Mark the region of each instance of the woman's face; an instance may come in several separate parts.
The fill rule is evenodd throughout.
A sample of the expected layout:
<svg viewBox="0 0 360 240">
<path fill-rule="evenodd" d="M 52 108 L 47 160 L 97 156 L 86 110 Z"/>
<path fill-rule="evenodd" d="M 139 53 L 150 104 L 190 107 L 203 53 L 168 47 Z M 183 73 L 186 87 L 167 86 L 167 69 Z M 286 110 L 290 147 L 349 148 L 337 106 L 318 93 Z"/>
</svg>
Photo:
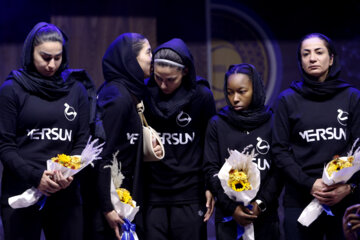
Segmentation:
<svg viewBox="0 0 360 240">
<path fill-rule="evenodd" d="M 142 46 L 142 48 L 139 53 L 137 57 L 137 60 L 144 73 L 144 78 L 146 78 L 150 76 L 150 69 L 152 56 L 151 47 L 147 39 L 145 41 Z"/>
<path fill-rule="evenodd" d="M 56 42 L 51 41 L 47 41 L 47 42 L 42 43 L 34 48 L 33 57 L 33 62 L 36 69 L 42 76 L 49 77 L 53 76 L 56 73 L 60 66 L 62 61 L 62 54 L 63 48 L 62 43 L 55 41 Z"/>
<path fill-rule="evenodd" d="M 249 77 L 248 75 L 241 73 L 236 73 L 234 74 L 233 74 L 228 77 L 227 88 L 227 96 L 232 106 L 235 111 L 240 111 L 248 109 L 249 105 L 250 105 L 252 100 L 253 90 L 252 82 Z"/>
<path fill-rule="evenodd" d="M 330 56 L 327 48 L 325 44 L 324 40 L 317 37 L 311 37 L 313 38 L 306 39 L 302 42 L 301 49 L 301 62 L 303 70 L 309 75 L 318 78 L 318 81 L 322 82 L 325 80 L 329 70 L 329 68 L 333 63 L 333 56 Z"/>
<path fill-rule="evenodd" d="M 178 69 L 177 67 L 161 66 L 155 64 L 154 71 L 154 78 L 157 84 L 161 90 L 164 94 L 170 94 L 172 93 L 181 85 L 184 74 L 185 76 L 184 71 Z"/>
</svg>

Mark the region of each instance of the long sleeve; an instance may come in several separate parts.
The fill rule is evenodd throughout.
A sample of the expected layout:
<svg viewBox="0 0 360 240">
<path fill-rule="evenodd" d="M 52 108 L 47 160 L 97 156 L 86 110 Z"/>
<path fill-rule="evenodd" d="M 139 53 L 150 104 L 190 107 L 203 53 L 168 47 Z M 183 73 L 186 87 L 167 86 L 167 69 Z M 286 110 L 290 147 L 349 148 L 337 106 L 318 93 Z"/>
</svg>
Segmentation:
<svg viewBox="0 0 360 240">
<path fill-rule="evenodd" d="M 267 207 L 272 206 L 278 206 L 278 199 L 283 188 L 284 184 L 284 182 L 280 171 L 276 168 L 275 163 L 272 163 L 270 169 L 270 170 L 267 174 L 265 179 L 263 180 L 256 198 L 261 200 L 264 201 Z"/>
<path fill-rule="evenodd" d="M 207 128 L 205 142 L 204 153 L 205 167 L 204 167 L 206 174 L 206 181 L 209 189 L 217 200 L 217 204 L 226 215 L 232 215 L 238 205 L 228 197 L 224 192 L 219 179 L 217 175 L 221 168 L 225 160 L 221 160 L 216 126 L 214 121 L 210 120 Z"/>
<path fill-rule="evenodd" d="M 302 169 L 300 165 L 296 162 L 293 156 L 292 151 L 290 144 L 290 138 L 291 128 L 288 116 L 288 113 L 285 102 L 280 98 L 274 117 L 272 137 L 272 146 L 275 163 L 278 168 L 289 178 L 298 185 L 307 189 L 309 193 L 316 179 L 307 175 Z"/>
<path fill-rule="evenodd" d="M 5 167 L 9 168 L 19 178 L 35 187 L 39 185 L 42 176 L 43 170 L 39 169 L 33 167 L 24 160 L 18 153 L 18 148 L 16 143 L 17 119 L 20 107 L 11 81 L 6 81 L 3 85 L 0 90 L 0 158 Z"/>
<path fill-rule="evenodd" d="M 76 131 L 76 135 L 74 139 L 74 143 L 71 155 L 75 155 L 80 154 L 85 147 L 87 143 L 89 136 L 90 132 L 89 119 L 90 118 L 89 103 L 87 95 L 85 88 L 81 86 L 82 89 L 81 94 L 82 94 L 79 98 L 79 109 L 78 113 L 79 123 L 78 130 Z"/>
<path fill-rule="evenodd" d="M 117 159 L 121 165 L 121 172 L 125 177 L 121 187 L 128 189 L 131 193 L 132 187 L 132 181 L 136 156 L 137 154 L 136 150 L 137 142 L 139 139 L 140 122 L 134 103 L 129 94 L 114 86 L 108 86 L 99 93 L 99 103 L 103 110 L 102 117 L 102 121 L 106 136 L 106 142 L 102 154 L 102 159 L 99 164 L 98 192 L 102 211 L 107 212 L 113 210 L 110 195 L 111 172 L 109 167 L 112 163 L 113 157 L 116 152 L 118 152 Z"/>
</svg>

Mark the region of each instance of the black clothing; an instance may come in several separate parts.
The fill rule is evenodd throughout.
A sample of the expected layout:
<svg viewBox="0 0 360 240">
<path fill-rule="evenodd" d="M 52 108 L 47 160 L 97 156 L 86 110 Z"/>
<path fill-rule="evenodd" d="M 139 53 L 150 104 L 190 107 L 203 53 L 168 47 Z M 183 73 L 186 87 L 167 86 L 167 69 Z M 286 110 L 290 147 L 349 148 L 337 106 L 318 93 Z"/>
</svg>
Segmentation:
<svg viewBox="0 0 360 240">
<path fill-rule="evenodd" d="M 270 219 L 266 220 L 268 221 L 255 221 L 254 224 L 254 229 L 256 229 L 255 234 L 255 239 L 258 240 L 277 240 L 281 239 L 280 236 L 280 226 L 278 221 L 273 221 Z M 229 222 L 220 222 L 216 224 L 216 239 L 219 240 L 232 240 L 237 239 L 237 224 L 234 220 Z"/>
<path fill-rule="evenodd" d="M 49 101 L 27 92 L 14 81 L 10 80 L 4 82 L 0 89 L 0 112 L 1 116 L 0 123 L 0 155 L 4 168 L 2 183 L 2 191 L 1 200 L 2 204 L 7 204 L 9 197 L 17 195 L 32 187 L 38 187 L 44 170 L 46 170 L 46 160 L 57 155 L 62 153 L 70 155 L 80 154 L 85 146 L 89 136 L 89 106 L 85 88 L 80 84 L 74 84 L 68 95 L 54 101 Z M 69 188 L 54 194 L 53 196 L 59 195 L 73 188 L 77 188 L 75 181 Z M 71 194 L 66 198 L 74 198 L 76 194 Z M 75 202 L 81 202 L 77 198 Z"/>
<path fill-rule="evenodd" d="M 329 216 L 324 213 L 321 214 L 316 221 L 312 223 L 308 228 L 300 224 L 297 220 L 304 209 L 302 208 L 284 208 L 284 224 L 285 236 L 291 236 L 291 240 L 315 240 L 324 239 L 324 232 L 327 240 L 345 240 L 342 227 L 342 217 L 337 217 Z"/>
<path fill-rule="evenodd" d="M 89 138 L 89 99 L 94 95 L 88 95 L 94 88 L 91 80 L 83 70 L 67 70 L 67 50 L 64 43 L 63 48 L 63 59 L 59 70 L 51 77 L 43 77 L 37 73 L 33 64 L 32 55 L 33 49 L 32 45 L 35 34 L 40 28 L 46 26 L 48 23 L 39 23 L 32 30 L 25 41 L 22 58 L 22 69 L 12 71 L 6 80 L 0 88 L 0 150 L 0 158 L 4 167 L 2 182 L 1 202 L 4 216 L 3 220 L 4 228 L 9 230 L 11 226 L 16 226 L 19 218 L 26 219 L 28 211 L 24 209 L 10 209 L 8 202 L 9 197 L 20 194 L 32 187 L 37 188 L 39 184 L 46 166 L 46 161 L 52 157 L 62 153 L 69 155 L 81 154 Z M 32 214 L 33 233 L 37 233 L 39 227 L 43 226 L 46 236 L 50 237 L 49 233 L 56 234 L 53 229 L 62 229 L 65 225 L 59 223 L 60 219 L 51 214 L 55 211 L 66 216 L 70 213 L 78 217 L 66 218 L 67 223 L 82 229 L 82 219 L 81 200 L 77 175 L 70 186 L 51 195 L 47 199 L 43 209 Z M 68 240 L 81 238 L 82 230 L 60 235 Z M 20 227 L 9 231 L 20 231 L 24 231 Z M 13 235 L 9 235 L 4 238 L 16 239 Z M 25 209 L 38 208 L 38 206 L 31 206 Z M 87 91 L 82 83 L 86 84 Z"/>
<path fill-rule="evenodd" d="M 198 211 L 206 212 L 205 204 L 195 203 L 193 204 L 188 204 L 172 205 L 164 206 L 152 205 L 147 208 L 146 217 L 146 223 L 148 223 L 149 227 L 153 231 L 147 231 L 146 238 L 150 240 L 154 239 L 159 240 L 184 239 L 192 239 L 207 240 L 206 225 L 203 221 L 203 216 Z"/>
<path fill-rule="evenodd" d="M 228 105 L 221 109 L 218 114 L 211 119 L 208 125 L 206 135 L 204 152 L 205 168 L 208 186 L 216 199 L 215 218 L 218 239 L 236 239 L 236 225 L 234 221 L 223 223 L 225 217 L 232 216 L 239 203 L 231 199 L 226 195 L 219 179 L 217 175 L 225 162 L 229 155 L 229 150 L 235 150 L 242 152 L 246 146 L 253 145 L 248 150 L 250 153 L 254 148 L 257 155 L 253 160 L 260 172 L 260 188 L 254 200 L 258 199 L 264 202 L 266 206 L 266 211 L 260 214 L 259 218 L 254 223 L 254 229 L 256 238 L 262 239 L 269 239 L 278 237 L 278 230 L 271 228 L 277 225 L 278 219 L 277 211 L 278 205 L 278 197 L 283 187 L 283 183 L 278 171 L 274 164 L 271 152 L 271 118 L 272 114 L 271 110 L 264 105 L 265 101 L 265 93 L 261 78 L 253 66 L 249 64 L 236 65 L 241 69 L 245 68 L 247 74 L 252 81 L 253 91 L 252 101 L 246 110 L 236 111 L 233 108 L 227 94 L 227 77 L 225 77 L 224 92 Z M 233 230 L 228 232 L 228 228 Z"/>
<path fill-rule="evenodd" d="M 275 156 L 277 166 L 282 170 L 290 181 L 286 181 L 286 192 L 284 202 L 285 206 L 292 207 L 305 207 L 313 198 L 310 194 L 311 189 L 316 179 L 321 178 L 323 170 L 325 164 L 332 160 L 334 155 L 346 155 L 350 149 L 355 139 L 360 136 L 359 127 L 360 120 L 359 116 L 360 92 L 356 89 L 350 88 L 341 91 L 330 99 L 326 101 L 315 101 L 304 98 L 292 89 L 285 90 L 280 96 L 274 121 L 273 144 L 273 152 Z"/>
<path fill-rule="evenodd" d="M 206 136 L 204 153 L 205 165 L 205 169 L 207 176 L 208 187 L 217 199 L 216 208 L 216 222 L 222 221 L 224 217 L 232 216 L 238 204 L 232 200 L 225 194 L 218 177 L 213 175 L 218 173 L 229 156 L 229 150 L 237 150 L 241 153 L 244 148 L 251 144 L 254 146 L 248 150 L 250 151 L 254 148 L 258 154 L 253 161 L 257 166 L 260 171 L 261 179 L 260 189 L 255 199 L 260 199 L 266 204 L 267 208 L 263 215 L 272 215 L 273 219 L 277 219 L 278 197 L 281 191 L 283 185 L 280 177 L 274 165 L 270 149 L 271 139 L 271 121 L 270 119 L 265 123 L 250 131 L 243 131 L 231 125 L 222 118 L 218 116 L 214 116 L 209 123 Z"/>
<path fill-rule="evenodd" d="M 360 91 L 354 88 L 339 78 L 341 68 L 336 53 L 334 57 L 334 61 L 324 82 L 320 82 L 309 75 L 301 68 L 301 57 L 298 51 L 298 59 L 302 81 L 292 83 L 289 89 L 282 92 L 278 98 L 273 127 L 273 143 L 272 147 L 277 167 L 283 172 L 286 179 L 285 183 L 284 206 L 286 215 L 287 209 L 304 209 L 314 198 L 310 193 L 316 179 L 321 178 L 325 164 L 332 160 L 335 155 L 346 156 L 355 141 L 360 135 L 360 131 L 358 127 L 360 123 Z M 339 224 L 337 229 L 341 229 L 340 223 L 346 207 L 357 201 L 359 194 L 358 189 L 355 194 L 348 195 L 340 202 L 330 207 Z M 285 231 L 290 233 L 312 231 L 320 231 L 322 236 L 331 233 L 331 227 L 320 229 L 316 228 L 317 224 L 324 225 L 326 218 L 320 216 L 305 231 L 300 228 L 294 229 L 295 223 L 286 225 L 291 227 Z M 349 182 L 359 184 L 359 177 L 356 173 Z M 295 218 L 290 214 L 287 218 Z"/>
<path fill-rule="evenodd" d="M 202 171 L 203 144 L 206 126 L 209 119 L 215 112 L 215 106 L 213 97 L 209 88 L 202 84 L 202 80 L 196 81 L 196 75 L 192 57 L 185 44 L 179 39 L 173 39 L 157 48 L 154 53 L 163 48 L 169 48 L 178 53 L 188 70 L 188 74 L 182 79 L 182 83 L 178 89 L 169 96 L 162 93 L 155 81 L 153 74 L 150 78 L 147 83 L 149 94 L 145 102 L 145 115 L 149 125 L 159 133 L 165 148 L 165 158 L 159 162 L 147 163 L 145 172 L 147 181 L 148 199 L 151 204 L 173 204 L 196 203 L 203 199 L 205 194 L 204 181 Z"/>
<path fill-rule="evenodd" d="M 208 83 L 204 84 L 204 79 L 196 77 L 192 56 L 184 42 L 179 39 L 173 39 L 158 47 L 154 53 L 163 48 L 168 48 L 176 52 L 181 58 L 188 72 L 182 79 L 181 85 L 172 94 L 166 95 L 157 86 L 153 74 L 147 82 L 147 88 L 149 92 L 145 101 L 145 115 L 148 122 L 159 134 L 165 149 L 165 157 L 161 161 L 145 163 L 146 195 L 147 203 L 146 207 L 147 219 L 152 219 L 156 218 L 151 210 L 156 209 L 162 211 L 169 209 L 185 209 L 189 206 L 199 205 L 198 210 L 188 211 L 191 216 L 187 217 L 191 223 L 195 219 L 203 219 L 204 210 L 201 210 L 201 206 L 205 206 L 205 186 L 203 172 L 203 148 L 206 125 L 211 116 L 215 114 L 215 105 L 212 93 L 208 87 Z M 177 239 L 188 239 L 190 235 L 192 239 L 202 239 L 206 234 L 204 222 L 199 221 L 194 225 L 183 227 L 181 233 L 177 229 L 177 211 L 168 211 L 166 218 L 158 219 L 158 223 L 162 225 L 161 230 L 164 236 L 172 236 L 176 233 Z M 146 220 L 146 236 L 157 236 L 159 229 L 150 222 Z M 181 221 L 180 225 L 185 222 Z"/>
<path fill-rule="evenodd" d="M 111 174 L 110 169 L 105 167 L 112 164 L 113 155 L 118 151 L 117 159 L 121 166 L 121 172 L 125 177 L 121 187 L 125 188 L 130 191 L 132 197 L 137 203 L 137 205 L 142 206 L 142 164 L 143 160 L 142 143 L 142 126 L 133 97 L 140 101 L 142 98 L 145 87 L 144 80 L 144 73 L 138 63 L 132 48 L 132 42 L 131 33 L 127 33 L 119 36 L 108 48 L 103 58 L 103 72 L 105 81 L 98 91 L 98 103 L 100 111 L 100 116 L 106 135 L 105 144 L 99 168 L 98 184 L 97 189 L 99 196 L 101 212 L 108 212 L 114 209 L 111 202 L 110 193 Z M 141 215 L 143 210 L 141 206 L 135 218 L 136 228 L 137 235 L 141 238 L 142 220 Z"/>
<path fill-rule="evenodd" d="M 1 214 L 3 221 L 10 224 L 4 224 L 4 233 L 5 239 L 15 240 L 16 239 L 39 240 L 40 238 L 41 229 L 43 228 L 46 239 L 56 240 L 71 239 L 82 239 L 83 229 L 82 221 L 83 219 L 81 205 L 67 205 L 65 212 L 63 208 L 53 207 L 51 203 L 47 202 L 42 210 L 39 212 L 39 206 L 35 205 L 25 208 L 13 209 L 9 206 L 3 206 L 1 210 Z"/>
</svg>

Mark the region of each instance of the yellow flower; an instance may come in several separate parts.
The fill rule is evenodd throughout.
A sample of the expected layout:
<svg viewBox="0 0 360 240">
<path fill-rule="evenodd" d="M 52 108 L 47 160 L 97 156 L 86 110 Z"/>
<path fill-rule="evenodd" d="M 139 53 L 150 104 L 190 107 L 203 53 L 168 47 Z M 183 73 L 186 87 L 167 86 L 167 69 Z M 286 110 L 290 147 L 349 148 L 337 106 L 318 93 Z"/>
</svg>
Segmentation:
<svg viewBox="0 0 360 240">
<path fill-rule="evenodd" d="M 127 189 L 123 188 L 117 188 L 116 191 L 120 199 L 120 201 L 126 204 L 128 204 L 132 206 L 133 207 L 135 207 L 132 202 L 132 198 L 129 191 Z"/>
<path fill-rule="evenodd" d="M 245 172 L 241 170 L 233 169 L 232 168 L 229 172 L 229 176 L 228 185 L 234 190 L 239 192 L 242 191 L 246 190 L 250 190 L 252 189 L 247 176 Z"/>
<path fill-rule="evenodd" d="M 334 172 L 338 172 L 340 170 L 344 168 L 351 167 L 353 162 L 354 158 L 353 156 L 347 157 L 347 159 L 342 159 L 338 156 L 335 156 L 334 158 L 329 164 L 327 171 L 328 175 L 331 176 Z"/>
<path fill-rule="evenodd" d="M 57 157 L 55 157 L 51 158 L 52 161 L 60 164 L 65 167 L 73 169 L 79 169 L 81 166 L 81 158 L 77 156 L 71 156 L 63 154 L 58 154 Z"/>
</svg>

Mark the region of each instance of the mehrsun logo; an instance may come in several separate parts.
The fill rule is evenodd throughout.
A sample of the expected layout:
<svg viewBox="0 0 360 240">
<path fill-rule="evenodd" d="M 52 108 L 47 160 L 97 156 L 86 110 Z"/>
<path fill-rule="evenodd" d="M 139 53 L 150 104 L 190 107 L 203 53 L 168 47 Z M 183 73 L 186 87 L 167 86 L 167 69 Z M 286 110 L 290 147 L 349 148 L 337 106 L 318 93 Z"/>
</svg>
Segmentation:
<svg viewBox="0 0 360 240">
<path fill-rule="evenodd" d="M 348 116 L 349 115 L 348 112 L 346 112 L 340 109 L 337 110 L 339 114 L 337 115 L 337 119 L 340 124 L 344 126 L 348 125 L 347 124 Z"/>
<path fill-rule="evenodd" d="M 77 114 L 77 113 L 73 107 L 72 107 L 67 103 L 64 104 L 65 107 L 64 114 L 67 120 L 72 121 L 76 118 Z"/>
<path fill-rule="evenodd" d="M 270 146 L 268 142 L 264 140 L 259 137 L 258 136 L 257 141 L 258 141 L 256 145 L 256 148 L 258 152 L 259 153 L 263 155 L 267 154 L 269 152 L 270 148 Z"/>
<path fill-rule="evenodd" d="M 176 121 L 178 125 L 178 126 L 182 127 L 186 127 L 191 121 L 192 120 L 190 116 L 188 116 L 190 115 L 182 111 L 177 115 Z"/>
</svg>

